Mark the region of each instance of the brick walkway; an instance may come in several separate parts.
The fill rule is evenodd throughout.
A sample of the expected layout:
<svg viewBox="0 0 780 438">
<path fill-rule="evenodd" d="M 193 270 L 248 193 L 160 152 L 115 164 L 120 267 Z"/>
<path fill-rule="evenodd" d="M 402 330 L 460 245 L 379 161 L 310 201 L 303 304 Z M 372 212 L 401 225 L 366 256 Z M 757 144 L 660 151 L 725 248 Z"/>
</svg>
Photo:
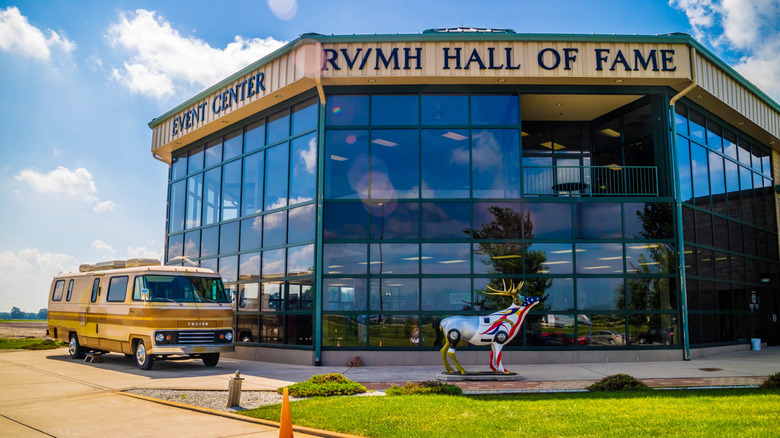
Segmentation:
<svg viewBox="0 0 780 438">
<path fill-rule="evenodd" d="M 595 382 L 591 380 L 568 381 L 564 380 L 552 381 L 521 381 L 510 382 L 448 382 L 456 385 L 467 391 L 530 391 L 537 390 L 541 391 L 558 390 L 578 390 L 583 389 Z M 640 379 L 650 387 L 686 387 L 721 386 L 736 386 L 759 385 L 765 381 L 767 377 L 714 377 L 710 378 L 680 378 L 658 379 Z M 391 386 L 396 385 L 402 386 L 408 382 L 360 382 L 370 390 L 385 390 Z"/>
</svg>

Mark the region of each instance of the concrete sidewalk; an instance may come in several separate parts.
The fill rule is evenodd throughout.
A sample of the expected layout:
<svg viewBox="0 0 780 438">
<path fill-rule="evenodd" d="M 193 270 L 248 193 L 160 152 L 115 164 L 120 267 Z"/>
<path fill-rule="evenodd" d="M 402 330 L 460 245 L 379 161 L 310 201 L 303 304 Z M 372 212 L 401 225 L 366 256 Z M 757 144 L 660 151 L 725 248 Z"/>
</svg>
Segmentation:
<svg viewBox="0 0 780 438">
<path fill-rule="evenodd" d="M 205 437 L 236 436 L 266 437 L 279 436 L 277 428 L 186 410 L 122 396 L 116 392 L 132 388 L 163 388 L 197 390 L 225 390 L 236 369 L 242 372 L 244 390 L 274 390 L 281 386 L 308 379 L 311 375 L 338 372 L 373 389 L 384 389 L 394 384 L 435 379 L 444 367 L 321 367 L 290 365 L 223 358 L 216 368 L 205 368 L 200 360 L 176 361 L 157 361 L 151 371 L 142 371 L 136 368 L 133 360 L 117 354 L 106 355 L 104 364 L 70 360 L 66 349 L 44 351 L 22 351 L 0 353 L 0 436 L 81 436 L 120 432 L 122 436 L 147 436 L 151 433 L 175 436 Z M 571 364 L 509 365 L 508 369 L 522 376 L 523 380 L 512 382 L 464 382 L 458 384 L 469 391 L 510 392 L 528 390 L 580 389 L 608 375 L 623 373 L 642 379 L 652 386 L 738 386 L 759 384 L 769 375 L 780 371 L 780 347 L 772 347 L 759 351 L 743 351 L 687 361 Z M 470 371 L 485 371 L 487 367 L 466 366 Z"/>
</svg>

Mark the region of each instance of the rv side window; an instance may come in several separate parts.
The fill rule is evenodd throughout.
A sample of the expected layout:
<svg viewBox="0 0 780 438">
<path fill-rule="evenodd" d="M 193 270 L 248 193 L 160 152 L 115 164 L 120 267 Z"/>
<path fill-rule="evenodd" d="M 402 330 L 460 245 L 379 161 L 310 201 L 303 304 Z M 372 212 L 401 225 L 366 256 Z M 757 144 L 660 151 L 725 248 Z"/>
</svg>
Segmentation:
<svg viewBox="0 0 780 438">
<path fill-rule="evenodd" d="M 53 301 L 61 301 L 64 288 L 64 280 L 59 280 L 57 281 L 56 281 L 52 298 Z"/>
<path fill-rule="evenodd" d="M 114 277 L 110 279 L 108 289 L 107 297 L 107 301 L 112 302 L 124 302 L 129 278 L 126 275 L 121 277 Z"/>
<path fill-rule="evenodd" d="M 99 290 L 100 279 L 96 278 L 93 283 L 92 292 L 90 301 L 93 303 L 96 302 Z"/>
<path fill-rule="evenodd" d="M 66 297 L 66 301 L 70 301 L 74 284 L 74 280 L 72 278 L 69 282 L 68 289 Z"/>
<path fill-rule="evenodd" d="M 145 287 L 144 282 L 144 276 L 136 276 L 135 278 L 132 299 L 135 301 L 142 301 L 142 291 Z"/>
</svg>

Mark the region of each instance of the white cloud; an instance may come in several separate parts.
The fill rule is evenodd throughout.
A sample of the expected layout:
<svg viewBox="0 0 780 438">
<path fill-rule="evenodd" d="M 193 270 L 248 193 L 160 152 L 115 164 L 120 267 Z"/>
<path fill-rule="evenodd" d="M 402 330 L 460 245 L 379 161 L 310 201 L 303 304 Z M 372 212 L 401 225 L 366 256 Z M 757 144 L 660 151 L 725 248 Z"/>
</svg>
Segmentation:
<svg viewBox="0 0 780 438">
<path fill-rule="evenodd" d="M 27 18 L 21 14 L 18 8 L 11 6 L 4 10 L 0 9 L 0 50 L 19 53 L 24 56 L 47 61 L 51 56 L 51 49 L 58 49 L 69 54 L 76 47 L 74 43 L 51 29 L 48 30 L 49 37 L 45 36 L 42 30 L 30 24 Z"/>
<path fill-rule="evenodd" d="M 113 69 L 112 77 L 122 83 L 132 92 L 160 98 L 172 95 L 179 89 L 190 91 L 194 87 L 205 87 L 213 84 L 268 54 L 287 43 L 269 37 L 265 39 L 235 36 L 233 41 L 223 49 L 211 47 L 207 42 L 192 36 L 183 36 L 176 30 L 162 16 L 156 16 L 156 12 L 139 9 L 133 12 L 120 13 L 119 21 L 108 29 L 108 37 L 112 46 L 126 50 L 132 54 L 131 58 L 125 62 L 121 69 Z"/>
<path fill-rule="evenodd" d="M 112 257 L 116 254 L 116 250 L 115 250 L 107 243 L 99 239 L 92 242 L 91 245 L 101 256 L 108 257 Z"/>
<path fill-rule="evenodd" d="M 780 0 L 670 0 L 669 4 L 685 12 L 696 39 L 706 45 L 710 45 L 721 52 L 720 55 L 733 64 L 735 69 L 776 101 L 780 100 L 780 23 Z"/>
<path fill-rule="evenodd" d="M 128 259 L 135 258 L 148 258 L 160 260 L 162 256 L 162 250 L 157 250 L 149 249 L 145 246 L 139 246 L 137 247 L 128 247 L 127 250 Z"/>
<path fill-rule="evenodd" d="M 14 177 L 15 179 L 26 183 L 35 190 L 42 193 L 61 194 L 66 194 L 72 196 L 86 196 L 97 191 L 93 178 L 89 171 L 84 168 L 79 168 L 72 171 L 64 167 L 60 166 L 47 174 L 38 173 L 33 170 L 24 170 Z"/>
<path fill-rule="evenodd" d="M 6 293 L 0 294 L 0 310 L 9 311 L 13 305 L 27 312 L 36 311 L 47 306 L 48 294 L 53 277 L 60 273 L 77 272 L 79 263 L 75 257 L 66 254 L 50 253 L 42 253 L 35 249 L 22 249 L 17 253 L 6 251 L 0 252 L 0 283 Z"/>
<path fill-rule="evenodd" d="M 13 178 L 26 184 L 36 191 L 42 193 L 60 195 L 66 195 L 76 198 L 82 198 L 87 204 L 92 206 L 92 210 L 98 213 L 113 212 L 117 205 L 112 201 L 101 201 L 91 194 L 97 193 L 96 185 L 90 172 L 84 168 L 80 168 L 73 170 L 61 166 L 45 175 L 30 169 L 21 171 Z M 61 151 L 55 148 L 54 153 L 56 157 Z"/>
</svg>

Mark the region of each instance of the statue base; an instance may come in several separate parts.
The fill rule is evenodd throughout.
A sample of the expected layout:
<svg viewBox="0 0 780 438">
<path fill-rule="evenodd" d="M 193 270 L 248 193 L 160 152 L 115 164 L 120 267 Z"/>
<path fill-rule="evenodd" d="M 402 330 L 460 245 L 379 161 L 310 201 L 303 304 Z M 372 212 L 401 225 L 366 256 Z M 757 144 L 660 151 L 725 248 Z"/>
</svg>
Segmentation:
<svg viewBox="0 0 780 438">
<path fill-rule="evenodd" d="M 440 381 L 452 382 L 475 381 L 494 381 L 503 382 L 525 380 L 522 376 L 512 372 L 508 373 L 501 373 L 489 371 L 484 372 L 467 372 L 466 374 L 454 373 L 448 373 L 444 372 L 437 374 L 436 379 Z"/>
</svg>

